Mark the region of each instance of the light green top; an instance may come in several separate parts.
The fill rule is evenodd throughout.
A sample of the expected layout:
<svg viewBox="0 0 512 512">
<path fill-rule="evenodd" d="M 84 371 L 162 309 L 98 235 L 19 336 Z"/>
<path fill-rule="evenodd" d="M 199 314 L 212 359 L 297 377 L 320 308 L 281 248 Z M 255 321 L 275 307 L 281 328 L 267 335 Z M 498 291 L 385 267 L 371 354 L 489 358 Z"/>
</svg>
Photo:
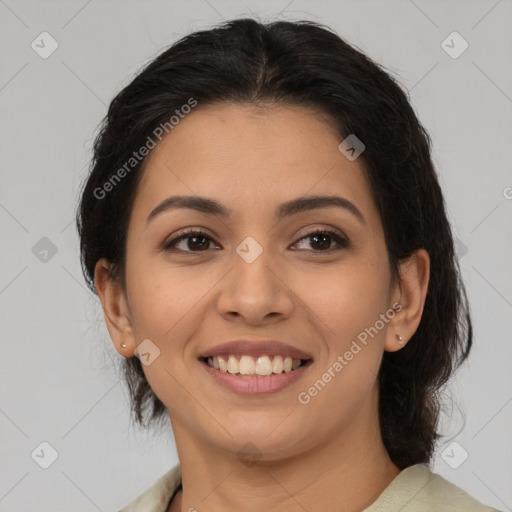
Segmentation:
<svg viewBox="0 0 512 512">
<path fill-rule="evenodd" d="M 500 510 L 481 504 L 464 491 L 437 474 L 431 472 L 429 468 L 422 464 L 416 464 L 401 471 L 379 496 L 375 502 L 361 512 L 500 512 Z M 178 489 L 181 483 L 181 471 L 179 463 L 157 480 L 151 487 L 121 510 L 118 512 L 166 512 L 171 498 Z"/>
</svg>

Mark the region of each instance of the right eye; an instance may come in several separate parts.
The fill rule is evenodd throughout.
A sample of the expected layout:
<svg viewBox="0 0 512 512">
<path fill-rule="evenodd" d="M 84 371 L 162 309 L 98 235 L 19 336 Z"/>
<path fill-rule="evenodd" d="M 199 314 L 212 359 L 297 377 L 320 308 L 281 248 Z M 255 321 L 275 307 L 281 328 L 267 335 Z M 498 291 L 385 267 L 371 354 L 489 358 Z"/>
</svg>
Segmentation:
<svg viewBox="0 0 512 512">
<path fill-rule="evenodd" d="M 172 239 L 164 244 L 163 251 L 191 253 L 197 252 L 206 252 L 210 245 L 210 241 L 214 241 L 206 232 L 199 230 L 189 230 Z M 178 246 L 182 243 L 182 247 Z"/>
</svg>

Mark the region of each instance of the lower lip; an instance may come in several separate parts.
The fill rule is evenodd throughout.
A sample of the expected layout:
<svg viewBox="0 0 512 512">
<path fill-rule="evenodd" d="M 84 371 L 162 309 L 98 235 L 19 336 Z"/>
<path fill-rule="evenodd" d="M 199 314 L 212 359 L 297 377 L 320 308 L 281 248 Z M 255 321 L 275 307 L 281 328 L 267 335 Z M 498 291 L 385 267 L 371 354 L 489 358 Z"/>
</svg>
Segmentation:
<svg viewBox="0 0 512 512">
<path fill-rule="evenodd" d="M 258 396 L 271 394 L 279 391 L 289 386 L 302 377 L 312 364 L 312 360 L 310 360 L 304 365 L 293 371 L 258 377 L 237 376 L 214 368 L 209 366 L 207 362 L 200 360 L 200 362 L 205 369 L 219 384 L 236 393 L 244 395 L 251 395 Z"/>
</svg>

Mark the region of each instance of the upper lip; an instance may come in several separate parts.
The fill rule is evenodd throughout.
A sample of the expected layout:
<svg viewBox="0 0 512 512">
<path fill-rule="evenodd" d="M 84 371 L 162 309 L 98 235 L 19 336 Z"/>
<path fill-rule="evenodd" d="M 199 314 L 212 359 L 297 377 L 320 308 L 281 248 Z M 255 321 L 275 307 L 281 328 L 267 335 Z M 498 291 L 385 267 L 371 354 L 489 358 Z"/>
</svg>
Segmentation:
<svg viewBox="0 0 512 512">
<path fill-rule="evenodd" d="M 239 354 L 257 357 L 264 355 L 274 355 L 289 356 L 293 359 L 301 359 L 305 360 L 312 359 L 312 356 L 292 346 L 276 340 L 261 340 L 257 341 L 241 340 L 235 340 L 213 346 L 202 353 L 198 358 L 214 357 L 220 355 Z"/>
</svg>

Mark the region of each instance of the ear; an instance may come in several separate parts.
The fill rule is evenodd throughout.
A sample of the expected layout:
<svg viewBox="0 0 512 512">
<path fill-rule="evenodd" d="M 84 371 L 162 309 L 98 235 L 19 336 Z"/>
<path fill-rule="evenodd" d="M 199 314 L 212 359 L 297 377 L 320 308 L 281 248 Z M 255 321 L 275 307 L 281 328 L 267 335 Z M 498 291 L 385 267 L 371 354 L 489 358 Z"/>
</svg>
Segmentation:
<svg viewBox="0 0 512 512">
<path fill-rule="evenodd" d="M 393 300 L 392 304 L 398 303 L 398 307 L 394 308 L 396 313 L 388 325 L 385 346 L 386 351 L 393 352 L 402 349 L 415 333 L 419 325 L 422 315 L 428 288 L 430 273 L 430 259 L 428 253 L 425 249 L 418 249 L 408 258 L 399 263 L 399 276 L 392 293 Z"/>
<path fill-rule="evenodd" d="M 136 346 L 135 339 L 133 334 L 131 316 L 122 285 L 112 277 L 112 265 L 106 258 L 102 258 L 96 263 L 94 276 L 97 293 L 101 301 L 108 330 L 115 347 L 120 354 L 126 357 L 133 357 Z M 122 347 L 123 343 L 126 347 Z"/>
</svg>

